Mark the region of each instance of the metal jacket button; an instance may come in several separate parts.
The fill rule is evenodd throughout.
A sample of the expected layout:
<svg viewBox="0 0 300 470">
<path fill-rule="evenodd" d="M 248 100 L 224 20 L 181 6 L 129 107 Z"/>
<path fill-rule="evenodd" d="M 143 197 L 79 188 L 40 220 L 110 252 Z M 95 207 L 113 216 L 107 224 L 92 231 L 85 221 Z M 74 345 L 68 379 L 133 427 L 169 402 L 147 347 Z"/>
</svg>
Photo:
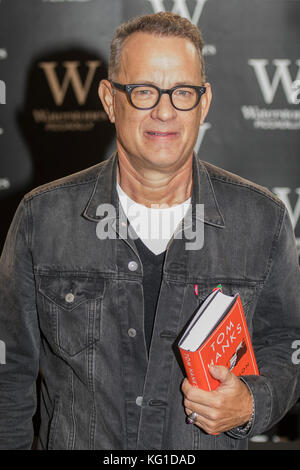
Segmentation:
<svg viewBox="0 0 300 470">
<path fill-rule="evenodd" d="M 130 337 L 135 337 L 136 335 L 136 330 L 134 328 L 130 328 L 128 331 L 129 338 Z"/>
<path fill-rule="evenodd" d="M 143 398 L 142 396 L 138 396 L 137 398 L 136 396 L 136 405 L 138 406 L 142 406 Z"/>
<path fill-rule="evenodd" d="M 130 261 L 128 264 L 128 269 L 131 271 L 136 271 L 138 269 L 138 265 L 136 261 Z"/>
<path fill-rule="evenodd" d="M 67 295 L 66 293 L 65 300 L 68 303 L 72 303 L 74 301 L 75 297 L 73 293 L 68 293 Z"/>
</svg>

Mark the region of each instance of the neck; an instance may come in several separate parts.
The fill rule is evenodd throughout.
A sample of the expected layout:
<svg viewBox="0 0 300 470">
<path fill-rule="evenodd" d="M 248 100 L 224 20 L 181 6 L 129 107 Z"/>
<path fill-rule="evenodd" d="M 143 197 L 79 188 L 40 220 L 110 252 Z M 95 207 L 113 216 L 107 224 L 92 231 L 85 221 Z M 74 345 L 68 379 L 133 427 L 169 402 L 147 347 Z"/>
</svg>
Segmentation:
<svg viewBox="0 0 300 470">
<path fill-rule="evenodd" d="M 192 156 L 179 168 L 174 171 L 163 171 L 152 169 L 134 168 L 126 157 L 118 152 L 118 159 L 117 180 L 124 192 L 134 201 L 147 207 L 162 205 L 170 207 L 182 203 L 192 196 Z"/>
</svg>

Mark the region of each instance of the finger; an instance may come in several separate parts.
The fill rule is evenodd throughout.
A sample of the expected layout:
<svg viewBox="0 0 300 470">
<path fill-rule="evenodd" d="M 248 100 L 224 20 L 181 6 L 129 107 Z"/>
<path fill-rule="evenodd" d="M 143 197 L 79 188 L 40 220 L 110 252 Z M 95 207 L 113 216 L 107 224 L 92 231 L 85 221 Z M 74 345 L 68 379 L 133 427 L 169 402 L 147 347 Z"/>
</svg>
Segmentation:
<svg viewBox="0 0 300 470">
<path fill-rule="evenodd" d="M 209 391 L 203 390 L 191 385 L 186 378 L 183 382 L 181 388 L 185 398 L 192 402 L 205 404 L 208 406 L 212 406 L 214 402 L 215 396 L 215 392 L 213 391 Z"/>
<path fill-rule="evenodd" d="M 231 381 L 235 376 L 231 371 L 230 373 L 229 369 L 223 366 L 211 366 L 209 369 L 209 371 L 213 378 L 214 378 L 222 383 L 230 383 Z"/>
<path fill-rule="evenodd" d="M 195 423 L 194 424 L 198 427 L 204 431 L 208 434 L 213 435 L 218 435 L 223 429 L 215 423 L 203 417 L 198 417 Z"/>
<path fill-rule="evenodd" d="M 218 380 L 221 382 L 225 382 L 225 380 L 228 380 L 231 374 L 229 370 L 227 367 L 221 366 L 210 366 L 209 371 L 213 378 Z"/>
<path fill-rule="evenodd" d="M 185 409 L 194 411 L 200 416 L 209 420 L 215 421 L 216 420 L 221 416 L 221 409 L 215 408 L 208 406 L 202 405 L 198 403 L 192 402 L 185 400 L 184 403 Z"/>
<path fill-rule="evenodd" d="M 219 433 L 218 424 L 213 421 L 205 417 L 198 414 L 197 418 L 194 420 L 193 424 L 205 431 L 206 433 L 211 434 L 217 434 Z M 188 408 L 185 408 L 188 417 L 190 415 L 194 412 L 190 409 Z"/>
</svg>

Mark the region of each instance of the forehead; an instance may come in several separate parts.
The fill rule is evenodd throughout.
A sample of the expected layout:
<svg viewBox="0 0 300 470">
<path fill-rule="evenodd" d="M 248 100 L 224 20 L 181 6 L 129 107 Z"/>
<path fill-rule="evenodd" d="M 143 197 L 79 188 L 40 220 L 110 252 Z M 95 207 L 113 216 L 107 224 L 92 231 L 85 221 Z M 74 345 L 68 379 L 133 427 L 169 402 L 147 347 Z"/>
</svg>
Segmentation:
<svg viewBox="0 0 300 470">
<path fill-rule="evenodd" d="M 195 84 L 200 84 L 201 74 L 200 60 L 195 46 L 190 40 L 173 36 L 167 37 L 161 37 L 146 33 L 135 33 L 128 37 L 123 47 L 119 73 L 119 80 L 126 80 L 128 84 L 131 80 L 159 81 L 163 80 L 174 81 L 195 82 Z"/>
</svg>

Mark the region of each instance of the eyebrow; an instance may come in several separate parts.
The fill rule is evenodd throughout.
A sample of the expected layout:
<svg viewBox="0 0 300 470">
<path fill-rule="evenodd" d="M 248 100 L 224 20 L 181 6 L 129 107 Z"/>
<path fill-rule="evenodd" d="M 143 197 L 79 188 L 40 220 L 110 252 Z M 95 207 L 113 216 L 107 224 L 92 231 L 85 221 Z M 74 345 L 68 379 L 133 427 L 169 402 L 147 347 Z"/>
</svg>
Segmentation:
<svg viewBox="0 0 300 470">
<path fill-rule="evenodd" d="M 159 87 L 159 85 L 155 82 L 154 82 L 147 80 L 138 80 L 130 83 L 135 84 L 142 84 L 153 85 Z M 171 88 L 178 86 L 182 86 L 184 85 L 189 86 L 187 85 L 195 86 L 199 86 L 194 84 L 189 82 L 190 81 L 180 81 L 178 82 L 177 82 L 170 87 Z"/>
</svg>

